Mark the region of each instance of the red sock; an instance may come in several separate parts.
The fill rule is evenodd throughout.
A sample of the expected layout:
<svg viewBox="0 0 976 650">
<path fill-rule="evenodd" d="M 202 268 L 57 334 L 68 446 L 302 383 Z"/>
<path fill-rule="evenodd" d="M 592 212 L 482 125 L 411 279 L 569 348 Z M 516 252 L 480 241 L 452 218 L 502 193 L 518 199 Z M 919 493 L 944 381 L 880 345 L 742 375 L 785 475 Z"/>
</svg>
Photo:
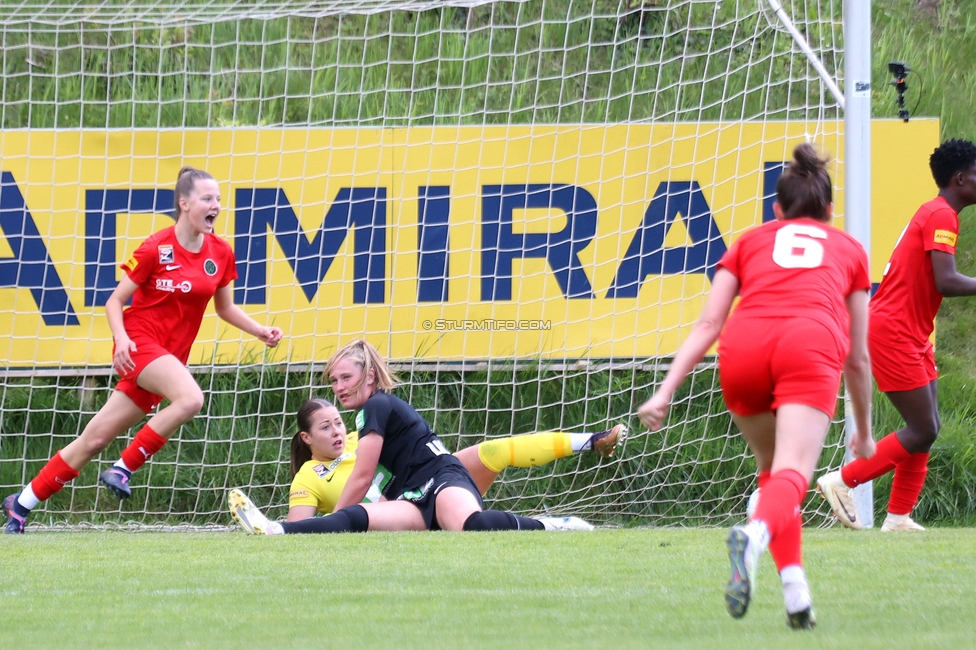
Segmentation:
<svg viewBox="0 0 976 650">
<path fill-rule="evenodd" d="M 909 456 L 909 452 L 902 445 L 894 432 L 886 436 L 877 443 L 875 455 L 867 459 L 858 459 L 842 467 L 841 472 L 842 479 L 847 486 L 854 487 L 872 480 L 890 471 Z"/>
<path fill-rule="evenodd" d="M 802 566 L 802 518 L 797 507 L 796 515 L 780 530 L 778 535 L 771 539 L 768 548 L 779 573 L 786 567 L 793 565 Z"/>
<path fill-rule="evenodd" d="M 929 452 L 921 452 L 910 455 L 896 466 L 892 483 L 888 511 L 893 514 L 909 514 L 916 505 L 925 481 L 928 471 Z"/>
<path fill-rule="evenodd" d="M 59 491 L 70 481 L 78 476 L 79 472 L 66 463 L 58 452 L 48 462 L 31 482 L 31 488 L 37 498 L 42 501 L 46 500 Z"/>
<path fill-rule="evenodd" d="M 767 483 L 771 476 L 771 472 L 768 470 L 764 470 L 757 473 L 757 485 L 760 489 Z"/>
<path fill-rule="evenodd" d="M 146 424 L 140 429 L 131 443 L 122 451 L 121 458 L 129 470 L 134 472 L 144 465 L 146 461 L 166 444 L 167 439 L 162 437 Z"/>
<path fill-rule="evenodd" d="M 794 564 L 801 565 L 801 539 L 802 523 L 800 519 L 799 508 L 806 494 L 808 483 L 796 470 L 782 470 L 771 475 L 761 492 L 754 519 L 764 521 L 770 534 L 770 550 L 778 569 Z"/>
</svg>

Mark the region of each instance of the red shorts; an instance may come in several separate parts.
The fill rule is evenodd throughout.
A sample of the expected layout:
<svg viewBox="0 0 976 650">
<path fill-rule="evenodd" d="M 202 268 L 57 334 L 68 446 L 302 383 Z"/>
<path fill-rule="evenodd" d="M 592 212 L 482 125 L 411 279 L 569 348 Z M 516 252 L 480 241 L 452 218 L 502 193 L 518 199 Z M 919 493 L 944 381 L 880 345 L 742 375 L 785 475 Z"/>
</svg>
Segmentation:
<svg viewBox="0 0 976 650">
<path fill-rule="evenodd" d="M 839 392 L 842 369 L 848 350 L 826 326 L 808 319 L 755 319 L 731 320 L 722 333 L 719 344 L 719 367 L 721 387 L 728 411 L 741 416 L 751 416 L 770 411 L 775 412 L 782 404 L 801 404 L 813 407 L 833 417 Z"/>
<path fill-rule="evenodd" d="M 148 415 L 162 401 L 163 397 L 137 386 L 137 378 L 147 365 L 156 359 L 172 353 L 161 346 L 149 340 L 141 339 L 135 341 L 138 350 L 129 354 L 136 367 L 118 380 L 115 389 L 126 395 Z M 115 349 L 113 344 L 113 359 Z"/>
<path fill-rule="evenodd" d="M 869 328 L 868 344 L 872 367 L 872 372 L 880 392 L 885 393 L 913 390 L 927 385 L 938 378 L 933 346 L 929 343 L 923 348 L 909 348 L 902 345 L 895 345 L 878 337 L 871 337 Z"/>
</svg>

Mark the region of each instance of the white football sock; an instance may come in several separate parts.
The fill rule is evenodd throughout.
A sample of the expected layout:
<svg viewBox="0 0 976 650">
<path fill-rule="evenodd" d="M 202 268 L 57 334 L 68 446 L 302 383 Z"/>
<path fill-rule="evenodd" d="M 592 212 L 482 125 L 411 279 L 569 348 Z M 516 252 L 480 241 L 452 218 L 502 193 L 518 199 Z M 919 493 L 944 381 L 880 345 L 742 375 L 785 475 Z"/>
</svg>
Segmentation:
<svg viewBox="0 0 976 650">
<path fill-rule="evenodd" d="M 792 614 L 803 611 L 811 606 L 811 601 L 809 589 L 804 569 L 798 565 L 791 565 L 784 568 L 780 573 L 783 586 L 783 594 L 787 612 Z"/>
</svg>

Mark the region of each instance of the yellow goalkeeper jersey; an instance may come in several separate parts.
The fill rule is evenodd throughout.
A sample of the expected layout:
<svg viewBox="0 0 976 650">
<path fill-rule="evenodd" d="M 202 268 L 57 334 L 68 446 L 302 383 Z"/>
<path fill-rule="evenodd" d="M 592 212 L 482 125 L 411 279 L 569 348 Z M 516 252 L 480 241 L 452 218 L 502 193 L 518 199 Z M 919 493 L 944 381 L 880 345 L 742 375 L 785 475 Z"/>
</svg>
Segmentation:
<svg viewBox="0 0 976 650">
<path fill-rule="evenodd" d="M 334 460 L 328 461 L 311 460 L 304 463 L 292 481 L 289 498 L 289 507 L 302 506 L 315 506 L 317 511 L 322 514 L 331 514 L 354 468 L 358 443 L 358 431 L 347 432 L 345 452 Z M 379 500 L 381 487 L 390 478 L 388 473 L 381 465 L 377 470 L 377 474 L 363 502 L 375 502 Z"/>
</svg>

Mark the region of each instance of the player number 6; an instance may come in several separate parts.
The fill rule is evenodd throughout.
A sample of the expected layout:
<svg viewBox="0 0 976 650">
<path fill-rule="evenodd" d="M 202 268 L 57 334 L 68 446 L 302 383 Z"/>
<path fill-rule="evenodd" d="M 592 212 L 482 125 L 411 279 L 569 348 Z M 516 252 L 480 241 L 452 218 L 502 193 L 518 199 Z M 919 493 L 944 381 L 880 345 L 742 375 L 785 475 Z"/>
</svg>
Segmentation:
<svg viewBox="0 0 976 650">
<path fill-rule="evenodd" d="M 784 268 L 816 268 L 822 264 L 824 253 L 824 247 L 818 240 L 825 240 L 827 236 L 826 232 L 816 226 L 797 224 L 791 224 L 783 227 L 777 231 L 772 256 L 775 263 Z"/>
</svg>

